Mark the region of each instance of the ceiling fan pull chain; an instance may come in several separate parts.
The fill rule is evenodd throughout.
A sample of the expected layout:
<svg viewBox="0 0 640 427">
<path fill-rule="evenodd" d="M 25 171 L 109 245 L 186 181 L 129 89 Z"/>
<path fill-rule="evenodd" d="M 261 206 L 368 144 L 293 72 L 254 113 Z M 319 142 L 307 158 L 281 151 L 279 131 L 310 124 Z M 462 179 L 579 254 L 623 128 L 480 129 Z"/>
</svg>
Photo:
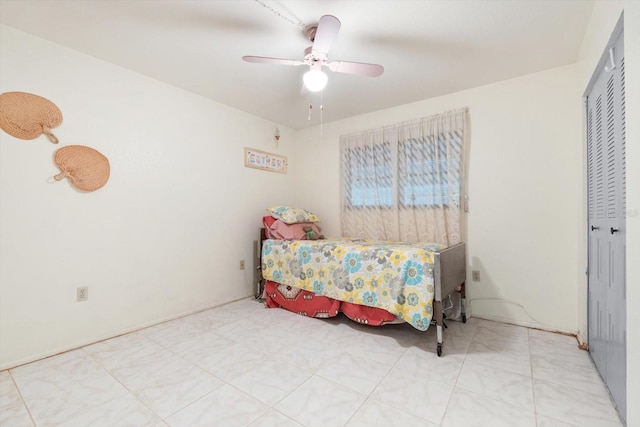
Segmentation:
<svg viewBox="0 0 640 427">
<path fill-rule="evenodd" d="M 305 31 L 305 26 L 299 19 L 297 23 L 293 20 L 283 15 L 277 11 L 260 0 L 254 0 L 263 7 L 290 23 L 296 25 L 300 30 Z"/>
<path fill-rule="evenodd" d="M 309 103 L 308 117 L 308 121 L 312 120 L 311 119 L 311 114 L 312 108 L 313 108 L 311 103 Z"/>
<path fill-rule="evenodd" d="M 323 134 L 323 112 L 324 108 L 323 103 L 323 91 L 321 91 L 320 94 L 321 101 L 320 108 L 320 126 L 321 136 L 321 140 L 322 142 Z"/>
</svg>

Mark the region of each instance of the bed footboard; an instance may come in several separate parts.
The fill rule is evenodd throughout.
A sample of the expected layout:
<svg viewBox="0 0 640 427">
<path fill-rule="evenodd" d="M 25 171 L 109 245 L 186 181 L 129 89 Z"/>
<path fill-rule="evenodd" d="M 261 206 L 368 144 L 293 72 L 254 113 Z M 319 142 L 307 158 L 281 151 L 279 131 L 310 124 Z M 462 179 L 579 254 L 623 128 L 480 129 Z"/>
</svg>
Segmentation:
<svg viewBox="0 0 640 427">
<path fill-rule="evenodd" d="M 459 243 L 434 253 L 434 283 L 435 287 L 434 310 L 434 318 L 436 323 L 437 333 L 437 355 L 441 357 L 443 344 L 442 335 L 444 322 L 442 300 L 453 292 L 457 291 L 461 292 L 462 300 L 462 316 L 463 322 L 466 322 L 465 306 L 465 291 L 464 289 L 466 277 L 466 250 L 465 243 Z"/>
</svg>

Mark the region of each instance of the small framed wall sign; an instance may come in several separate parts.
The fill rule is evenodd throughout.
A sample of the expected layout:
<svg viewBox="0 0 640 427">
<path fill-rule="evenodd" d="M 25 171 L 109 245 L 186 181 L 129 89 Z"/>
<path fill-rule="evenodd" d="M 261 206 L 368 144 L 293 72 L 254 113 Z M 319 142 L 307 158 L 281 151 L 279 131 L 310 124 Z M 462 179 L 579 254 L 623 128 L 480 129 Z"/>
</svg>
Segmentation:
<svg viewBox="0 0 640 427">
<path fill-rule="evenodd" d="M 245 147 L 244 152 L 244 163 L 245 167 L 254 168 L 274 172 L 283 173 L 287 174 L 287 157 Z"/>
</svg>

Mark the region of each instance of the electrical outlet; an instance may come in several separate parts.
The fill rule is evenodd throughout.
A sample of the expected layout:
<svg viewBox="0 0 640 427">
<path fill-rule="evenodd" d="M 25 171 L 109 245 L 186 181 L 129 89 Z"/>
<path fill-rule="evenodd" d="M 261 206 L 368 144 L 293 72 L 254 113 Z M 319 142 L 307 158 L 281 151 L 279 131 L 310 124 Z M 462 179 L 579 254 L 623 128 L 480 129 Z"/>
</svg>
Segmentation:
<svg viewBox="0 0 640 427">
<path fill-rule="evenodd" d="M 88 300 L 88 287 L 78 287 L 77 290 L 77 301 L 79 302 Z"/>
<path fill-rule="evenodd" d="M 245 260 L 240 260 L 239 267 L 240 265 L 240 270 L 244 270 L 245 268 Z"/>
<path fill-rule="evenodd" d="M 477 270 L 473 270 L 472 273 L 472 281 L 476 282 L 480 282 L 480 272 Z"/>
</svg>

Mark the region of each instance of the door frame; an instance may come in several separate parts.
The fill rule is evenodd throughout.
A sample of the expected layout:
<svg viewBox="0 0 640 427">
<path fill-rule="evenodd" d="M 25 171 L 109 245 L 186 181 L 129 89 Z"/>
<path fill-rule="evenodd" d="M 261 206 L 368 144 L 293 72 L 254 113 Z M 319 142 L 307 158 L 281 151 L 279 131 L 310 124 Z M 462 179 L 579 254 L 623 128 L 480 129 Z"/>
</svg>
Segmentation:
<svg viewBox="0 0 640 427">
<path fill-rule="evenodd" d="M 608 41 L 604 48 L 599 60 L 592 72 L 590 79 L 582 95 L 582 151 L 583 171 L 582 173 L 583 181 L 582 224 L 582 258 L 584 261 L 585 270 L 584 282 L 586 286 L 583 286 L 584 293 L 581 298 L 582 302 L 577 306 L 581 307 L 581 316 L 579 328 L 578 339 L 581 345 L 584 349 L 588 349 L 589 335 L 589 262 L 590 258 L 589 247 L 589 232 L 588 227 L 589 223 L 588 212 L 589 201 L 588 190 L 587 131 L 587 119 L 588 115 L 587 106 L 587 97 L 595 84 L 599 75 L 599 71 L 609 62 L 609 49 L 614 46 L 619 36 L 624 30 L 624 10 L 620 16 Z M 583 326 L 587 326 L 583 331 Z"/>
<path fill-rule="evenodd" d="M 590 268 L 594 267 L 588 264 L 591 259 L 591 247 L 590 242 L 591 234 L 589 228 L 589 192 L 588 137 L 588 112 L 587 97 L 596 83 L 604 67 L 610 65 L 610 51 L 615 46 L 618 39 L 624 32 L 624 10 L 620 16 L 610 37 L 593 72 L 582 97 L 583 104 L 582 113 L 582 132 L 583 188 L 583 219 L 582 223 L 583 249 L 583 258 L 586 264 L 585 273 L 586 282 L 584 303 L 580 328 L 586 325 L 584 332 L 585 337 L 578 336 L 583 348 L 588 350 L 592 320 L 589 315 L 590 311 L 589 307 L 591 292 Z M 625 410 L 623 414 L 616 401 L 616 409 L 621 420 L 626 423 L 629 407 L 629 403 L 627 395 L 628 384 L 625 384 L 624 394 L 625 398 Z M 620 66 L 620 57 L 616 58 L 614 53 L 614 62 L 616 67 Z M 625 313 L 629 313 L 628 299 Z M 626 270 L 621 272 L 626 278 Z M 628 375 L 625 370 L 626 377 L 628 383 Z M 594 360 L 590 352 L 589 356 Z"/>
</svg>

